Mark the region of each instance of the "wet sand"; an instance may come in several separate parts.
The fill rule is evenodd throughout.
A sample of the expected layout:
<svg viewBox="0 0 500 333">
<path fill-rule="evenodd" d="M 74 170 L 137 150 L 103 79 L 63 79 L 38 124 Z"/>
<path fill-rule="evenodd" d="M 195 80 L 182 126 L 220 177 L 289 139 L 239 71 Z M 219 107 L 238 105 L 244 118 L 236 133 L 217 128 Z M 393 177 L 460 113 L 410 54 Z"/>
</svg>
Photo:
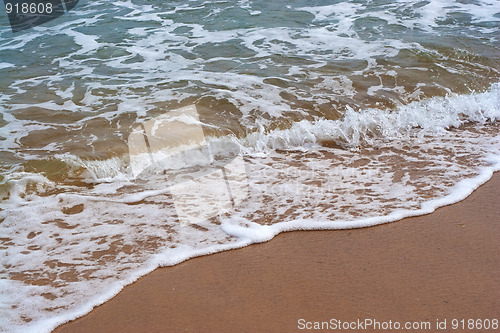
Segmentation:
<svg viewBox="0 0 500 333">
<path fill-rule="evenodd" d="M 306 322 L 338 320 L 347 321 L 370 319 L 381 321 L 428 321 L 432 326 L 430 332 L 470 332 L 478 330 L 451 330 L 451 319 L 500 319 L 500 241 L 500 173 L 496 173 L 493 178 L 460 203 L 440 208 L 430 215 L 405 219 L 398 222 L 356 230 L 290 232 L 279 235 L 267 243 L 257 244 L 244 248 L 192 259 L 175 266 L 158 269 L 126 288 L 114 298 L 83 317 L 58 328 L 55 332 L 276 332 L 312 331 L 298 328 L 298 320 L 303 318 Z M 436 320 L 447 320 L 447 330 L 436 329 Z M 384 332 L 388 330 L 366 330 L 362 332 Z M 361 330 L 329 330 L 353 332 Z"/>
</svg>

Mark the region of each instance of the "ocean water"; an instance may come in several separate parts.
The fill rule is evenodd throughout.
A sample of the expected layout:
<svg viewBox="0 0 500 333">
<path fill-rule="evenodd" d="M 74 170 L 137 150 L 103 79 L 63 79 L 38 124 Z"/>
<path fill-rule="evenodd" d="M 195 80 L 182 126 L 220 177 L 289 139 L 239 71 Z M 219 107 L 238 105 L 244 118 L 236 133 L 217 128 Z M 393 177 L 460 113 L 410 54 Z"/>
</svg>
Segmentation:
<svg viewBox="0 0 500 333">
<path fill-rule="evenodd" d="M 174 265 L 189 258 L 266 241 L 283 231 L 357 228 L 395 221 L 407 216 L 431 213 L 435 208 L 462 200 L 500 168 L 500 2 L 496 0 L 360 1 L 136 1 L 81 1 L 71 12 L 43 25 L 13 34 L 3 8 L 0 17 L 0 332 L 48 332 L 60 324 L 83 315 L 117 294 L 123 287 L 160 266 Z M 203 171 L 201 155 L 192 151 L 172 157 L 158 149 L 153 167 L 136 169 L 130 134 L 147 130 L 150 123 L 191 104 L 196 106 L 196 122 L 206 144 L 223 157 L 209 160 L 227 166 L 229 156 L 237 166 L 223 174 L 230 189 L 241 183 L 230 199 L 231 204 L 204 219 L 182 223 L 175 186 L 177 177 Z M 202 198 L 200 187 L 188 193 Z M 231 172 L 238 169 L 238 180 Z"/>
</svg>

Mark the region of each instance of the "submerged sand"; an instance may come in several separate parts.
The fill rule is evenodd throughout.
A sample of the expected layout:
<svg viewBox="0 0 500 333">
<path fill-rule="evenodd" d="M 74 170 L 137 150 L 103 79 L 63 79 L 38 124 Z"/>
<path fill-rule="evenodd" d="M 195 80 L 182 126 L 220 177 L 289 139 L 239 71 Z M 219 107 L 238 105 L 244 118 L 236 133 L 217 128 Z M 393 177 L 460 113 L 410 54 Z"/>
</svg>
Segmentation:
<svg viewBox="0 0 500 333">
<path fill-rule="evenodd" d="M 496 173 L 493 178 L 460 203 L 440 208 L 431 214 L 368 228 L 349 230 L 289 232 L 279 235 L 269 242 L 192 259 L 175 266 L 158 269 L 126 288 L 115 297 L 85 316 L 58 328 L 55 332 L 278 332 L 308 331 L 299 329 L 299 318 L 306 322 L 338 320 L 347 321 L 369 318 L 380 321 L 423 321 L 432 323 L 432 331 L 436 333 L 436 320 L 447 320 L 447 329 L 441 331 L 450 331 L 452 319 L 500 319 L 500 244 L 497 239 L 500 232 L 500 174 Z M 453 332 L 471 331 L 458 329 Z"/>
</svg>

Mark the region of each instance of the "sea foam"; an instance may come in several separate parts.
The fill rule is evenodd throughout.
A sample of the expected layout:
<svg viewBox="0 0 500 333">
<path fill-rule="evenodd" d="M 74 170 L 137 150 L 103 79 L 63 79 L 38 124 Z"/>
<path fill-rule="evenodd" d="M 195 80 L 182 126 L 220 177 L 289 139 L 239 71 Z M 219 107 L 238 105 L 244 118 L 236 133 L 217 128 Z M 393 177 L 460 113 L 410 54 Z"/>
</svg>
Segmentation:
<svg viewBox="0 0 500 333">
<path fill-rule="evenodd" d="M 4 331 L 48 331 L 60 324 L 83 315 L 115 295 L 125 286 L 160 266 L 173 265 L 193 257 L 267 241 L 283 231 L 358 228 L 399 220 L 405 217 L 431 213 L 438 207 L 462 200 L 500 169 L 499 100 L 499 84 L 494 84 L 487 92 L 433 98 L 405 105 L 391 111 L 372 109 L 347 112 L 342 120 L 301 121 L 284 130 L 265 131 L 243 138 L 215 137 L 211 140 L 229 140 L 243 148 L 250 191 L 244 204 L 213 219 L 187 226 L 178 223 L 164 172 L 150 173 L 147 178 L 134 179 L 124 164 L 127 160 L 86 161 L 66 155 L 59 156 L 75 167 L 89 169 L 85 187 L 71 184 L 54 192 L 54 182 L 38 174 L 13 173 L 2 182 L 9 188 L 9 199 L 2 201 L 2 236 L 6 247 L 0 251 L 7 278 L 1 284 L 3 316 L 0 325 Z M 324 143 L 337 141 L 339 146 Z"/>
</svg>

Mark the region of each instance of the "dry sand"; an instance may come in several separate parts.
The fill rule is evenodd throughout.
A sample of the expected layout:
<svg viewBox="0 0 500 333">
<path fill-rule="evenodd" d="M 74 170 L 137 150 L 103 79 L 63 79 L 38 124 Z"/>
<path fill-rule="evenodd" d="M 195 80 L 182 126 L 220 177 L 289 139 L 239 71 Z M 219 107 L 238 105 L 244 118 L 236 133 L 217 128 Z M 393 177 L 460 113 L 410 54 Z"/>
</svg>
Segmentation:
<svg viewBox="0 0 500 333">
<path fill-rule="evenodd" d="M 429 215 L 405 219 L 394 223 L 356 230 L 290 232 L 279 235 L 269 242 L 189 260 L 176 266 L 158 269 L 126 288 L 114 298 L 85 316 L 58 328 L 55 332 L 280 332 L 308 331 L 298 329 L 298 320 L 315 321 L 328 321 L 335 318 L 344 321 L 369 318 L 381 321 L 430 321 L 432 325 L 430 332 L 440 332 L 435 327 L 436 320 L 447 320 L 448 328 L 446 332 L 460 332 L 464 330 L 451 330 L 450 320 L 500 318 L 500 175 L 498 173 L 463 202 L 441 208 Z"/>
</svg>

